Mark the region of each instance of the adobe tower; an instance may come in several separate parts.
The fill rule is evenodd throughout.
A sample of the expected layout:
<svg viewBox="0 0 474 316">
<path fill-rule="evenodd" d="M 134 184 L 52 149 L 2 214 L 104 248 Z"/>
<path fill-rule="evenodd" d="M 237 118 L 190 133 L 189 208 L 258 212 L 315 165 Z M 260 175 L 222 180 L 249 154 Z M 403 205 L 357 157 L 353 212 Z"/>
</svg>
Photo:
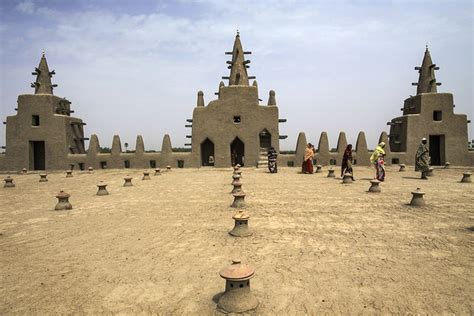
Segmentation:
<svg viewBox="0 0 474 316">
<path fill-rule="evenodd" d="M 17 114 L 6 118 L 6 142 L 5 165 L 10 170 L 18 170 L 25 168 L 32 170 L 49 170 L 69 168 L 67 154 L 85 154 L 83 124 L 82 120 L 70 116 L 72 112 L 70 108 L 71 102 L 66 99 L 53 95 L 53 88 L 58 85 L 52 84 L 51 79 L 55 72 L 49 70 L 45 55 L 43 52 L 39 65 L 32 74 L 36 76 L 36 81 L 30 85 L 34 90 L 34 94 L 26 94 L 18 96 Z"/>
<path fill-rule="evenodd" d="M 414 67 L 419 73 L 419 82 L 411 84 L 417 86 L 417 94 L 408 98 L 404 101 L 403 116 L 395 118 L 387 123 L 390 127 L 390 148 L 392 152 L 392 163 L 414 164 L 414 157 L 422 138 L 427 138 L 429 145 L 431 165 L 442 165 L 446 162 L 456 165 L 472 165 L 474 155 L 468 152 L 468 139 L 467 126 L 469 122 L 466 115 L 454 113 L 453 93 L 438 93 L 436 88 L 442 84 L 436 81 L 435 70 L 439 69 L 432 60 L 427 46 L 421 67 Z"/>
<path fill-rule="evenodd" d="M 279 152 L 279 140 L 287 137 L 279 135 L 279 123 L 286 120 L 280 120 L 275 98 L 275 92 L 270 90 L 267 105 L 259 105 L 258 83 L 255 79 L 251 86 L 248 81 L 256 78 L 248 75 L 247 71 L 250 61 L 245 59 L 245 55 L 252 53 L 243 50 L 239 34 L 237 32 L 232 52 L 225 52 L 233 57 L 227 62 L 230 75 L 222 78 L 228 80 L 227 86 L 221 81 L 219 85 L 219 91 L 215 94 L 219 97 L 205 106 L 203 92 L 199 90 L 197 98 L 197 104 L 193 112 L 192 124 L 186 126 L 192 128 L 192 135 L 187 136 L 192 139 L 192 158 L 194 166 L 207 166 L 226 167 L 237 163 L 243 166 L 257 166 L 261 152 L 266 154 L 269 147 L 273 147 Z"/>
</svg>

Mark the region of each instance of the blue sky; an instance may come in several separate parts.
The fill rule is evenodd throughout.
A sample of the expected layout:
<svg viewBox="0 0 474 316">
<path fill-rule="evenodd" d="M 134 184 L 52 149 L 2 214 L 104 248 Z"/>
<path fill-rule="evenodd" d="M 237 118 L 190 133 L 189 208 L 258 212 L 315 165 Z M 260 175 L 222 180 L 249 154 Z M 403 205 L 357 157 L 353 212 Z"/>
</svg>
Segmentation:
<svg viewBox="0 0 474 316">
<path fill-rule="evenodd" d="M 399 115 L 404 99 L 417 92 L 410 82 L 417 82 L 417 72 L 412 68 L 421 64 L 425 46 L 429 45 L 433 60 L 440 68 L 436 77 L 442 84 L 437 91 L 454 93 L 455 112 L 466 114 L 474 123 L 473 88 L 473 1 L 225 1 L 211 0 L 189 1 L 86 1 L 46 0 L 16 1 L 2 0 L 0 4 L 0 117 L 13 116 L 17 95 L 33 92 L 29 85 L 34 79 L 30 74 L 37 64 L 44 48 L 51 69 L 55 69 L 57 74 L 52 80 L 59 85 L 54 94 L 70 99 L 76 115 L 86 121 L 85 134 L 98 134 L 101 146 L 110 146 L 115 133 L 133 148 L 137 134 L 143 135 L 146 149 L 160 149 L 163 135 L 169 132 L 174 147 L 183 146 L 190 131 L 184 127 L 186 119 L 191 117 L 198 89 L 204 91 L 205 103 L 214 99 L 221 76 L 228 75 L 225 52 L 231 50 L 235 33 L 239 28 L 244 49 L 252 51 L 249 73 L 257 77 L 260 97 L 266 105 L 269 89 L 275 90 L 281 118 L 287 118 L 288 122 L 280 126 L 280 133 L 290 137 L 281 143 L 282 149 L 294 149 L 298 132 L 304 131 L 309 141 L 317 144 L 321 131 L 328 132 L 331 147 L 335 147 L 339 131 L 345 131 L 349 141 L 355 143 L 358 131 L 365 131 L 370 148 L 374 146 L 382 130 L 388 130 L 386 122 Z M 5 127 L 0 129 L 0 145 L 5 143 Z M 470 123 L 469 138 L 474 138 L 474 127 Z"/>
</svg>

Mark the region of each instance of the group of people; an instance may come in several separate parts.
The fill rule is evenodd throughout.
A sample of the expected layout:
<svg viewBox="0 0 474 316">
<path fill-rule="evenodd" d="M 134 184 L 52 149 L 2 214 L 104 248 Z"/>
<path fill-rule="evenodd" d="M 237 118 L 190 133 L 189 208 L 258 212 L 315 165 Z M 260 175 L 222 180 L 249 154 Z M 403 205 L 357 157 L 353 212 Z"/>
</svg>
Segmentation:
<svg viewBox="0 0 474 316">
<path fill-rule="evenodd" d="M 415 159 L 415 171 L 421 171 L 421 179 L 428 179 L 427 174 L 429 170 L 429 164 L 430 160 L 429 153 L 429 149 L 427 145 L 427 139 L 423 138 L 421 143 L 418 148 Z M 370 162 L 375 168 L 375 179 L 381 181 L 385 181 L 385 142 L 380 142 L 370 157 Z M 353 169 L 352 165 L 353 161 L 352 154 L 352 144 L 348 144 L 344 152 L 341 164 L 341 177 L 345 174 L 350 174 L 354 181 Z M 302 173 L 307 174 L 313 174 L 313 159 L 316 152 L 314 145 L 308 143 L 305 149 L 304 158 L 302 165 Z M 277 153 L 272 146 L 268 152 L 268 168 L 271 173 L 277 173 Z"/>
</svg>

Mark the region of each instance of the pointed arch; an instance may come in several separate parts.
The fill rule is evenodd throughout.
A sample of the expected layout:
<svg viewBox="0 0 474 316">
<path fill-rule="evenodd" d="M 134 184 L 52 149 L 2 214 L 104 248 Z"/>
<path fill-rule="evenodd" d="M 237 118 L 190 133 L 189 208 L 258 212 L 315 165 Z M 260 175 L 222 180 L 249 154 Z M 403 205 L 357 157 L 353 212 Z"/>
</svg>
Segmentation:
<svg viewBox="0 0 474 316">
<path fill-rule="evenodd" d="M 261 148 L 263 148 L 268 150 L 271 146 L 271 134 L 265 127 L 259 134 L 260 149 Z"/>
<path fill-rule="evenodd" d="M 231 162 L 232 166 L 239 164 L 244 167 L 245 159 L 245 145 L 243 141 L 241 141 L 239 137 L 235 137 L 230 146 Z"/>
<path fill-rule="evenodd" d="M 208 138 L 206 138 L 201 144 L 201 166 L 214 166 L 215 162 L 215 160 L 214 143 Z"/>
</svg>

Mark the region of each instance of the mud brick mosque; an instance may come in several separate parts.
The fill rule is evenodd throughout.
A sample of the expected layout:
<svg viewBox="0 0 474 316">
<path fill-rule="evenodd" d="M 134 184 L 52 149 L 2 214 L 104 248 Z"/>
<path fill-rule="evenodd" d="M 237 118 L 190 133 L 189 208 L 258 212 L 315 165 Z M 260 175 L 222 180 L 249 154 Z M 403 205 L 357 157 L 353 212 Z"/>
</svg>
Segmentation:
<svg viewBox="0 0 474 316">
<path fill-rule="evenodd" d="M 279 124 L 287 121 L 280 118 L 274 90 L 269 91 L 267 104 L 260 104 L 257 81 L 247 73 L 250 61 L 245 57 L 252 52 L 244 51 L 237 33 L 232 51 L 225 53 L 231 56 L 231 60 L 227 62 L 230 73 L 228 77 L 223 77 L 228 83 L 220 82 L 216 99 L 205 105 L 203 91 L 197 92 L 197 103 L 186 127 L 191 128 L 190 152 L 173 152 L 169 135 L 164 135 L 161 152 L 146 152 L 142 136 L 137 136 L 135 152 L 123 152 L 119 135 L 114 136 L 110 153 L 101 153 L 97 135 L 90 135 L 89 147 L 85 149 L 84 121 L 72 116 L 71 101 L 54 95 L 51 78 L 56 72 L 50 71 L 44 54 L 33 74 L 37 78 L 31 86 L 35 93 L 18 96 L 17 114 L 6 118 L 6 136 L 5 153 L 0 154 L 0 171 L 16 171 L 26 168 L 30 170 L 53 170 L 97 168 L 152 168 L 170 165 L 174 167 L 199 167 L 203 166 L 228 167 L 235 163 L 247 166 L 265 165 L 264 156 L 270 146 L 279 151 L 279 140 L 288 137 L 279 133 Z M 414 69 L 420 73 L 417 84 L 417 94 L 406 99 L 402 109 L 403 115 L 388 122 L 390 133 L 382 132 L 378 141 L 386 142 L 387 163 L 412 165 L 420 139 L 424 137 L 428 139 L 432 165 L 444 165 L 447 161 L 452 165 L 474 166 L 474 152 L 468 150 L 467 115 L 455 114 L 452 93 L 437 93 L 438 83 L 435 76 L 435 70 L 439 69 L 432 61 L 430 53 L 426 48 L 421 66 Z M 323 165 L 340 165 L 347 142 L 345 132 L 339 134 L 336 151 L 330 151 L 327 133 L 323 132 L 320 137 L 314 162 Z M 305 133 L 301 132 L 298 137 L 295 154 L 281 154 L 277 157 L 281 166 L 297 166 L 301 164 L 306 143 Z M 368 165 L 370 156 L 364 132 L 359 132 L 353 156 L 356 165 Z"/>
</svg>

